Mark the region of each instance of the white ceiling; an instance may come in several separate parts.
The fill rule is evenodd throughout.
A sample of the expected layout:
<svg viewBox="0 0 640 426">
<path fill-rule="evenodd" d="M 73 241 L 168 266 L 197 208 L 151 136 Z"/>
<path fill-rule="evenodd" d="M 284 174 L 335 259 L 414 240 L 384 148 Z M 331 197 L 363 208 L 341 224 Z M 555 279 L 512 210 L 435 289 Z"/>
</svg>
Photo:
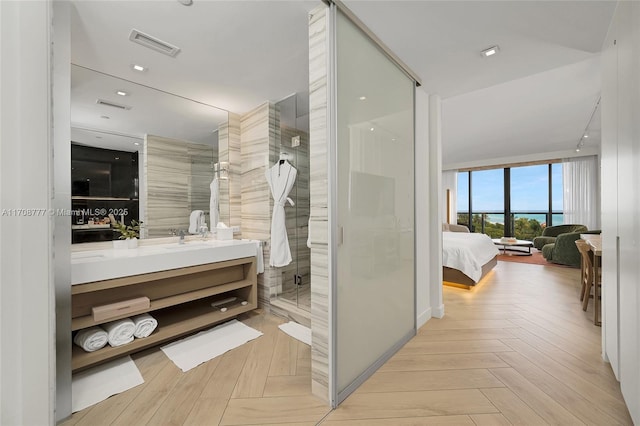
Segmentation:
<svg viewBox="0 0 640 426">
<path fill-rule="evenodd" d="M 599 55 L 616 3 L 609 1 L 386 1 L 344 0 L 348 7 L 410 67 L 420 76 L 425 91 L 442 96 L 443 166 L 499 163 L 504 159 L 536 154 L 552 156 L 556 153 L 574 150 L 594 110 L 600 91 L 600 72 Z M 590 125 L 590 137 L 584 147 L 600 145 L 599 116 Z M 500 54 L 484 59 L 479 52 L 494 45 L 500 45 Z"/>
<path fill-rule="evenodd" d="M 443 157 L 445 165 L 519 155 L 524 153 L 570 150 L 574 148 L 591 115 L 600 90 L 598 56 L 615 7 L 615 1 L 386 1 L 345 0 L 346 4 L 406 63 L 420 76 L 425 90 L 443 96 Z M 320 1 L 214 1 L 194 0 L 194 5 L 186 7 L 175 1 L 75 1 L 72 16 L 72 62 L 93 69 L 238 113 L 243 113 L 267 100 L 276 101 L 294 92 L 308 91 L 307 15 Z M 171 58 L 130 42 L 127 37 L 133 27 L 182 48 L 177 58 Z M 495 44 L 500 45 L 501 53 L 489 59 L 481 58 L 479 51 Z M 148 72 L 139 75 L 129 68 L 133 62 L 150 67 Z M 588 143 L 598 143 L 594 136 Z"/>
<path fill-rule="evenodd" d="M 462 164 L 472 165 L 490 157 L 505 158 L 571 150 L 575 148 L 589 121 L 599 97 L 600 87 L 600 57 L 594 56 L 587 60 L 507 82 L 461 95 L 444 99 L 442 110 L 443 165 Z M 585 146 L 597 144 L 600 139 L 599 122 L 592 122 L 589 131 L 589 138 L 585 140 Z"/>
</svg>

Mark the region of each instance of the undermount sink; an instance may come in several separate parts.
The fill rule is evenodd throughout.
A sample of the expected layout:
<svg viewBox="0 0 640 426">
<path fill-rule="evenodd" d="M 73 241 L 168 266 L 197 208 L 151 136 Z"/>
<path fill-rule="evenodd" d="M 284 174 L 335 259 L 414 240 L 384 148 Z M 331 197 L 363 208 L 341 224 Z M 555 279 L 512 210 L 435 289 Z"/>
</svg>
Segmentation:
<svg viewBox="0 0 640 426">
<path fill-rule="evenodd" d="M 73 256 L 77 259 L 89 259 L 102 258 L 105 256 L 101 254 L 91 253 L 77 253 Z"/>
<path fill-rule="evenodd" d="M 173 250 L 186 249 L 200 247 L 209 247 L 212 245 L 205 242 L 200 241 L 197 241 L 193 242 L 185 242 L 184 244 L 174 243 L 176 244 L 166 245 L 162 246 L 163 249 L 169 250 Z"/>
</svg>

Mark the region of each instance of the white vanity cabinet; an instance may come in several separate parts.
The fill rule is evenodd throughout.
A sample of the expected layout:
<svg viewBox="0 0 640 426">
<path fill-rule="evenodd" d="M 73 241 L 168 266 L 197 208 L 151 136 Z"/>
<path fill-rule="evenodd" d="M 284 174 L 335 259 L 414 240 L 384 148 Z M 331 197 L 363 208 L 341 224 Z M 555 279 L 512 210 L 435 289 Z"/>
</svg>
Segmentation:
<svg viewBox="0 0 640 426">
<path fill-rule="evenodd" d="M 94 352 L 86 352 L 75 344 L 72 353 L 72 370 L 77 371 L 117 357 L 135 352 L 211 326 L 257 308 L 257 283 L 255 245 L 251 243 L 240 250 L 236 247 L 236 254 L 245 252 L 248 256 L 186 266 L 81 283 L 72 286 L 72 331 L 75 331 L 147 312 L 158 321 L 158 326 L 148 338 L 136 338 L 132 343 L 116 347 L 107 346 Z M 150 302 L 149 308 L 116 315 L 101 321 L 95 321 L 91 308 L 134 299 L 146 296 Z M 153 248 L 148 254 L 143 249 L 140 256 L 136 256 L 142 270 L 148 270 L 145 264 L 150 262 L 162 266 L 154 256 Z M 90 263 L 100 263 L 100 256 L 78 255 L 78 264 L 82 264 L 81 268 L 91 269 Z M 218 307 L 212 307 L 212 303 L 235 296 L 234 301 L 224 305 L 224 311 Z M 195 257 L 194 253 L 185 257 L 187 265 Z M 210 256 L 216 260 L 222 257 Z"/>
</svg>

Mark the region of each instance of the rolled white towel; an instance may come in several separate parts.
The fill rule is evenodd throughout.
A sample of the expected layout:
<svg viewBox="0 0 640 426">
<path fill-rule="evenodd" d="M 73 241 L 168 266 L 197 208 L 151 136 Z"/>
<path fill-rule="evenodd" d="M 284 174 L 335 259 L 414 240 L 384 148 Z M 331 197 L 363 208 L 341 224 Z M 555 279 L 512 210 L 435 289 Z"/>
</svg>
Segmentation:
<svg viewBox="0 0 640 426">
<path fill-rule="evenodd" d="M 152 334 L 152 333 L 158 325 L 157 320 L 150 315 L 145 313 L 131 318 L 135 325 L 134 337 L 139 338 L 143 338 L 147 337 Z"/>
<path fill-rule="evenodd" d="M 77 332 L 73 340 L 75 344 L 79 346 L 87 352 L 92 352 L 102 348 L 107 344 L 108 339 L 108 335 L 106 331 L 100 327 L 94 326 L 89 328 L 83 329 Z"/>
<path fill-rule="evenodd" d="M 134 340 L 135 324 L 130 318 L 126 318 L 103 324 L 103 327 L 108 334 L 108 342 L 110 346 L 115 347 L 123 345 L 131 342 Z"/>
</svg>

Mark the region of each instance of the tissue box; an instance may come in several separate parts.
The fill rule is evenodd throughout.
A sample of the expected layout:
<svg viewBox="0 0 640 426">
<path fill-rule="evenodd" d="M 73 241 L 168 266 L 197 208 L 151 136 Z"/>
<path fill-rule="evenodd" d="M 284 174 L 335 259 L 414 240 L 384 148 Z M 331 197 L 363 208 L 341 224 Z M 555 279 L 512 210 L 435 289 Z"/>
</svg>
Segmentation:
<svg viewBox="0 0 640 426">
<path fill-rule="evenodd" d="M 220 240 L 232 240 L 233 238 L 233 228 L 222 228 L 218 227 L 217 229 L 216 227 L 217 233 L 217 239 Z"/>
</svg>

